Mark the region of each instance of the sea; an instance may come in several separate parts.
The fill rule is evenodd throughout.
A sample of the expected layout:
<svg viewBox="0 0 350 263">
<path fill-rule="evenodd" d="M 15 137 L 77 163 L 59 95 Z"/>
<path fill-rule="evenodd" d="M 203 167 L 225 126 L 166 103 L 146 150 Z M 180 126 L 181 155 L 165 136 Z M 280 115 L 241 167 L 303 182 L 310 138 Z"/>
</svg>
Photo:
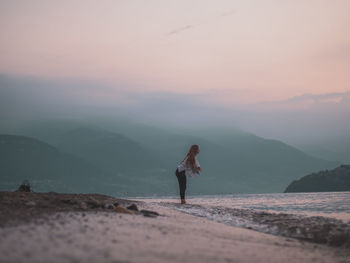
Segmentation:
<svg viewBox="0 0 350 263">
<path fill-rule="evenodd" d="M 187 197 L 187 203 L 190 205 L 199 205 L 205 207 L 222 207 L 242 209 L 252 209 L 258 211 L 262 211 L 274 213 L 281 213 L 294 214 L 308 216 L 320 216 L 334 218 L 347 222 L 350 222 L 350 192 L 317 192 L 313 193 L 278 193 L 256 194 L 242 194 L 220 195 L 207 195 L 191 196 Z M 161 197 L 141 198 L 143 201 L 156 203 L 157 202 L 179 202 L 178 197 L 172 197 Z"/>
</svg>

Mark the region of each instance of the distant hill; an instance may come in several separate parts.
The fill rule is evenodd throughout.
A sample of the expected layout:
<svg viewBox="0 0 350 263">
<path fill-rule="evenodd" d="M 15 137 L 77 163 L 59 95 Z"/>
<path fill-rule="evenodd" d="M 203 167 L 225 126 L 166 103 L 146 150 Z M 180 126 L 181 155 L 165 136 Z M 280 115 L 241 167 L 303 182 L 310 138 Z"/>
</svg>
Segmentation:
<svg viewBox="0 0 350 263">
<path fill-rule="evenodd" d="M 14 190 L 22 181 L 27 179 L 33 187 L 35 191 L 50 191 L 73 192 L 99 192 L 106 187 L 103 183 L 107 185 L 109 176 L 102 170 L 94 166 L 88 162 L 75 156 L 63 153 L 56 148 L 46 143 L 26 136 L 6 135 L 0 135 L 0 186 L 1 190 Z M 119 192 L 123 187 L 119 187 Z"/>
<path fill-rule="evenodd" d="M 311 144 L 303 144 L 296 146 L 301 149 L 305 152 L 314 156 L 325 159 L 338 161 L 342 163 L 350 163 L 350 137 L 346 138 L 336 139 L 334 139 L 334 141 L 326 143 L 327 142 L 322 142 Z M 322 147 L 318 146 L 322 144 Z"/>
<path fill-rule="evenodd" d="M 81 127 L 65 133 L 61 136 L 57 145 L 57 148 L 63 151 L 80 157 L 88 161 L 106 171 L 114 173 L 120 172 L 121 173 L 134 171 L 136 172 L 140 172 L 157 167 L 158 163 L 153 153 L 148 149 L 139 143 L 123 135 L 118 133 L 95 129 L 91 128 Z"/>
<path fill-rule="evenodd" d="M 286 193 L 293 192 L 325 192 L 346 191 L 350 191 L 350 165 L 342 165 L 328 172 L 328 170 L 310 174 L 305 176 L 298 180 L 293 181 L 285 190 Z"/>
</svg>

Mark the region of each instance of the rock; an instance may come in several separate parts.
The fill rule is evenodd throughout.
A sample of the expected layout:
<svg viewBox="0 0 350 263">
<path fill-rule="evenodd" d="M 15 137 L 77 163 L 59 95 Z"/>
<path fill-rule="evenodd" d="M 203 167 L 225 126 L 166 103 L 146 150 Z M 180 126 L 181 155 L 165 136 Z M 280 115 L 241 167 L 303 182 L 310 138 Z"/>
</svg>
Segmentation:
<svg viewBox="0 0 350 263">
<path fill-rule="evenodd" d="M 109 203 L 105 204 L 104 203 L 104 208 L 107 209 L 114 209 L 115 207 L 113 204 Z"/>
<path fill-rule="evenodd" d="M 17 192 L 32 192 L 31 186 L 30 185 L 28 181 L 26 179 L 19 187 L 17 190 Z"/>
<path fill-rule="evenodd" d="M 82 209 L 86 210 L 88 208 L 86 203 L 84 202 L 80 202 L 79 207 Z"/>
<path fill-rule="evenodd" d="M 144 210 L 139 211 L 146 217 L 155 217 L 159 216 L 159 213 L 155 212 L 156 211 Z"/>
<path fill-rule="evenodd" d="M 118 206 L 114 208 L 114 211 L 118 213 L 133 214 L 134 214 L 134 212 L 127 209 L 127 208 L 120 206 Z"/>
<path fill-rule="evenodd" d="M 133 204 L 129 206 L 128 205 L 127 209 L 135 211 L 138 211 L 138 209 L 136 205 L 135 204 Z"/>
<path fill-rule="evenodd" d="M 116 202 L 113 204 L 115 207 L 119 206 L 119 203 Z"/>
<path fill-rule="evenodd" d="M 33 201 L 29 201 L 25 203 L 25 205 L 30 206 L 36 206 L 36 203 Z"/>
<path fill-rule="evenodd" d="M 92 208 L 98 208 L 102 207 L 102 204 L 98 201 L 92 198 L 90 200 L 86 202 L 87 205 Z"/>
<path fill-rule="evenodd" d="M 65 199 L 61 200 L 63 203 L 67 204 L 74 205 L 78 203 L 76 200 L 72 199 Z"/>
</svg>

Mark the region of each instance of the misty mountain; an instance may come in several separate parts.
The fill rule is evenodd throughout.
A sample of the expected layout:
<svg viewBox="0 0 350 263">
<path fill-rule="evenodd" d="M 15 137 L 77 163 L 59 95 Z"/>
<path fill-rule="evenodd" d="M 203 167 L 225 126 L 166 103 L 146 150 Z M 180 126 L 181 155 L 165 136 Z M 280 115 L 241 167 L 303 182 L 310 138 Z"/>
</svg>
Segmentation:
<svg viewBox="0 0 350 263">
<path fill-rule="evenodd" d="M 50 191 L 73 192 L 100 192 L 107 188 L 108 180 L 110 176 L 102 170 L 79 158 L 71 155 L 60 152 L 58 149 L 46 143 L 29 137 L 12 135 L 0 135 L 0 160 L 1 190 L 14 190 L 24 180 L 29 180 L 35 191 Z M 120 192 L 123 187 L 119 187 Z"/>
<path fill-rule="evenodd" d="M 306 154 L 303 152 L 280 141 L 264 139 L 255 135 L 239 131 L 227 130 L 217 130 L 213 129 L 210 131 L 196 131 L 197 136 L 204 139 L 199 140 L 201 148 L 200 159 L 205 170 L 202 174 L 209 175 L 204 177 L 196 182 L 194 188 L 200 192 L 199 186 L 204 187 L 205 184 L 214 185 L 221 184 L 220 190 L 227 192 L 280 192 L 284 185 L 288 184 L 290 179 L 303 175 L 306 171 L 311 172 L 317 167 L 323 167 L 320 169 L 332 168 L 339 163 L 326 161 Z M 212 188 L 212 193 L 216 192 Z"/>
<path fill-rule="evenodd" d="M 49 138 L 59 150 L 78 156 L 109 174 L 114 185 L 120 182 L 128 184 L 126 192 L 133 195 L 168 194 L 177 194 L 176 178 L 174 172 L 178 163 L 182 161 L 189 148 L 193 144 L 199 144 L 201 149 L 199 160 L 203 170 L 200 178 L 193 180 L 188 180 L 190 194 L 246 193 L 271 192 L 281 192 L 289 182 L 315 170 L 334 168 L 339 163 L 327 161 L 308 155 L 297 149 L 277 140 L 268 140 L 242 131 L 225 128 L 220 128 L 189 130 L 172 130 L 139 123 L 120 121 L 111 121 L 107 122 L 95 121 L 90 124 L 78 122 L 74 125 L 70 122 L 51 121 L 38 123 L 37 130 L 33 123 L 27 131 L 32 136 L 40 139 Z M 62 129 L 52 129 L 57 126 Z M 26 132 L 23 128 L 22 133 Z"/>
<path fill-rule="evenodd" d="M 65 133 L 61 136 L 57 146 L 57 148 L 64 152 L 70 153 L 80 157 L 105 170 L 112 173 L 119 172 L 127 172 L 131 173 L 133 171 L 140 172 L 140 166 L 144 170 L 155 168 L 159 163 L 149 149 L 121 134 L 113 132 L 81 127 Z"/>
<path fill-rule="evenodd" d="M 329 160 L 337 161 L 343 163 L 350 163 L 350 137 L 346 138 L 335 138 L 329 142 L 325 141 L 319 142 L 314 142 L 306 144 L 301 144 L 296 146 L 305 152 L 311 155 L 321 158 Z"/>
</svg>

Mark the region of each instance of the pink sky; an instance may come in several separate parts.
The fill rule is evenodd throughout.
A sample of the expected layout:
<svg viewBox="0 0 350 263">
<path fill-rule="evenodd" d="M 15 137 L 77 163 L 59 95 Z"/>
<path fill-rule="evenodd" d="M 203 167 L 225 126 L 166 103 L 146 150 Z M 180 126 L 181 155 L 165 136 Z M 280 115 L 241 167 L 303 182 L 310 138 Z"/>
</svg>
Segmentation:
<svg viewBox="0 0 350 263">
<path fill-rule="evenodd" d="M 91 79 L 129 88 L 136 92 L 168 92 L 196 94 L 207 97 L 207 101 L 229 105 L 262 101 L 281 100 L 307 93 L 317 94 L 350 91 L 350 0 L 302 0 L 210 1 L 150 1 L 87 1 L 35 1 L 1 0 L 0 5 L 0 73 L 16 75 L 32 75 L 41 77 Z M 118 96 L 117 90 L 109 96 Z"/>
</svg>

